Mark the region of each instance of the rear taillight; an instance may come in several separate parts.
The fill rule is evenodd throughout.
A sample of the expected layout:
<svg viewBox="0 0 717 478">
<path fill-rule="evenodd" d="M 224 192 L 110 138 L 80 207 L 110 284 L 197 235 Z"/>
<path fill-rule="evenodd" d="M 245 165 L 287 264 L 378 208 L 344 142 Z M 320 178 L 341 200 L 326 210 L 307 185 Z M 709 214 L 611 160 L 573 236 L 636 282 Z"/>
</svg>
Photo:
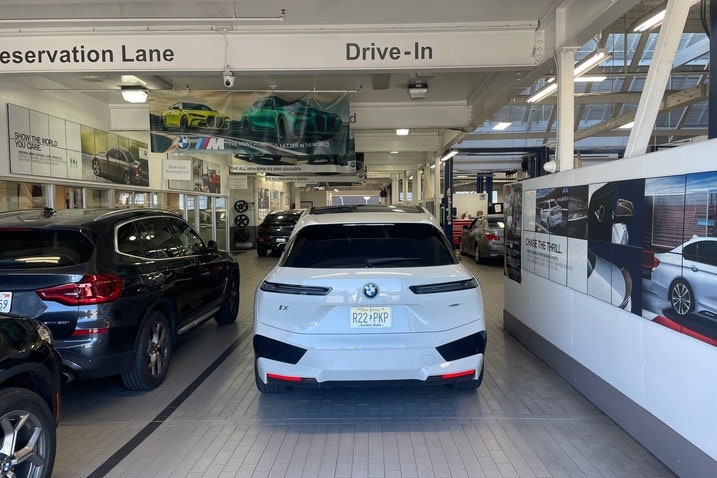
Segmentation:
<svg viewBox="0 0 717 478">
<path fill-rule="evenodd" d="M 99 274 L 95 275 L 85 275 L 78 283 L 70 283 L 52 287 L 37 290 L 36 292 L 43 300 L 54 301 L 67 305 L 88 305 L 105 303 L 116 299 L 120 295 L 123 285 L 123 281 L 121 277 L 107 274 Z"/>
<path fill-rule="evenodd" d="M 653 257 L 652 264 L 652 270 L 656 269 L 660 264 L 660 260 L 655 257 Z"/>
<path fill-rule="evenodd" d="M 486 238 L 487 240 L 492 242 L 501 241 L 501 240 L 500 236 L 491 233 L 487 233 L 486 236 Z"/>
</svg>

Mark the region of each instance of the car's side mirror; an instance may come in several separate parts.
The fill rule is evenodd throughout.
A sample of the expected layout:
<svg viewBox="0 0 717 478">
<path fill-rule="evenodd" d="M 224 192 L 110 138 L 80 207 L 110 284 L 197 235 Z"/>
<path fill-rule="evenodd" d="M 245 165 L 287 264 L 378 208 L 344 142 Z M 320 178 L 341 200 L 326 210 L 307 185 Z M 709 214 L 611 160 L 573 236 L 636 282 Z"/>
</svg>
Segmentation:
<svg viewBox="0 0 717 478">
<path fill-rule="evenodd" d="M 207 244 L 207 251 L 211 253 L 219 251 L 218 250 L 218 246 L 217 242 L 213 240 L 209 240 Z"/>
</svg>

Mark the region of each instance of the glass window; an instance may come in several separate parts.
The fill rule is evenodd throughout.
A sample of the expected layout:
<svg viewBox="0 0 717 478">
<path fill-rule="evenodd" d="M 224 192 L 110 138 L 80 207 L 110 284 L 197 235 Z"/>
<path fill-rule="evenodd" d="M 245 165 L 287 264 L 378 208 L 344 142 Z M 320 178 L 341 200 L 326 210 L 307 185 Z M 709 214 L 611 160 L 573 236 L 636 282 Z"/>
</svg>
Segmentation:
<svg viewBox="0 0 717 478">
<path fill-rule="evenodd" d="M 202 239 L 188 224 L 181 220 L 172 218 L 173 219 L 169 219 L 169 227 L 173 234 L 177 237 L 183 248 L 183 255 L 188 255 L 201 254 L 206 249 Z"/>
<path fill-rule="evenodd" d="M 0 267 L 17 269 L 24 268 L 46 267 L 54 265 L 58 266 L 64 266 L 83 263 L 88 260 L 94 248 L 92 242 L 84 235 L 78 231 L 58 230 L 37 230 L 29 229 L 19 230 L 14 229 L 10 230 L 0 230 L 2 238 L 2 248 L 0 248 Z"/>
<path fill-rule="evenodd" d="M 383 268 L 435 266 L 456 263 L 440 230 L 425 224 L 379 224 L 343 225 L 329 224 L 304 227 L 288 246 L 287 252 L 282 260 L 285 267 L 324 268 Z"/>
<path fill-rule="evenodd" d="M 47 186 L 42 184 L 10 181 L 0 181 L 0 211 L 7 211 L 27 209 L 42 208 L 48 204 L 46 195 Z"/>
</svg>

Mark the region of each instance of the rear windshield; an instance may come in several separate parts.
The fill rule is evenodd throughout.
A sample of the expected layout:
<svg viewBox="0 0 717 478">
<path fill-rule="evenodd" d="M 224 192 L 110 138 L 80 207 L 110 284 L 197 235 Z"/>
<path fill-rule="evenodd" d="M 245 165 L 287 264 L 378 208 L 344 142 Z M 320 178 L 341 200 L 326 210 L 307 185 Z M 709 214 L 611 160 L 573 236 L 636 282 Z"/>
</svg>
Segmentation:
<svg viewBox="0 0 717 478">
<path fill-rule="evenodd" d="M 488 221 L 488 226 L 491 228 L 504 228 L 504 223 L 502 219 L 495 219 L 489 218 Z"/>
<path fill-rule="evenodd" d="M 282 259 L 281 266 L 303 268 L 389 268 L 437 266 L 457 263 L 457 261 L 447 241 L 441 231 L 430 225 L 424 224 L 412 224 L 340 225 L 335 224 L 308 226 L 300 230 L 289 245 Z"/>
<path fill-rule="evenodd" d="M 297 222 L 301 214 L 299 213 L 283 213 L 279 214 L 274 213 L 267 215 L 263 221 L 264 224 L 287 223 L 288 222 L 293 223 Z"/>
<path fill-rule="evenodd" d="M 27 229 L 17 230 L 0 229 L 0 268 L 7 269 L 21 269 L 59 267 L 83 263 L 89 259 L 94 247 L 89 238 L 75 230 L 39 230 Z"/>
</svg>

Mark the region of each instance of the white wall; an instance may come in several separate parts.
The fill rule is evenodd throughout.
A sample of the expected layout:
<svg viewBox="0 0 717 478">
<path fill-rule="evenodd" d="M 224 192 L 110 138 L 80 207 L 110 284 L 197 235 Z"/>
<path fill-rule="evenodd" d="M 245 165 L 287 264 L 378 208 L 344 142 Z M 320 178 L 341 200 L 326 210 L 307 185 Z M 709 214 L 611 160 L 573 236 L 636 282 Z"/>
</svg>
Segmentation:
<svg viewBox="0 0 717 478">
<path fill-rule="evenodd" d="M 505 277 L 505 310 L 539 335 L 594 373 L 712 458 L 717 459 L 717 347 L 680 333 L 523 269 L 521 284 Z M 714 159 L 717 155 L 717 139 L 642 156 L 528 180 L 522 183 L 523 192 L 545 188 L 579 185 L 636 178 L 667 176 L 716 170 Z M 523 210 L 523 220 L 535 212 Z"/>
</svg>

